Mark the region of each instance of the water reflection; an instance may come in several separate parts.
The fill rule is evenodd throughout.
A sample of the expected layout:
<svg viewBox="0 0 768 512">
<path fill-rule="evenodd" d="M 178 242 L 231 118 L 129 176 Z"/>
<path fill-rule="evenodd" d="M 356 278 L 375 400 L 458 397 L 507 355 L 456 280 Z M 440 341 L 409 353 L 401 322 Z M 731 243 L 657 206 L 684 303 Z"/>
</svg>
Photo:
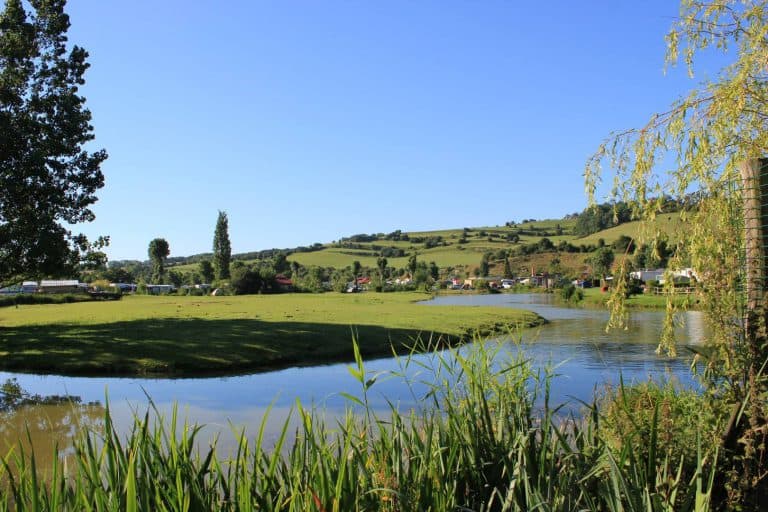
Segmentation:
<svg viewBox="0 0 768 512">
<path fill-rule="evenodd" d="M 99 434 L 103 433 L 104 421 L 104 408 L 98 404 L 82 404 L 70 402 L 70 403 L 26 405 L 0 413 L 0 455 L 10 455 L 8 461 L 13 472 L 15 469 L 15 455 L 34 452 L 37 466 L 45 470 L 53 467 L 54 458 L 65 459 L 73 454 L 72 445 L 79 432 L 86 430 Z"/>
</svg>

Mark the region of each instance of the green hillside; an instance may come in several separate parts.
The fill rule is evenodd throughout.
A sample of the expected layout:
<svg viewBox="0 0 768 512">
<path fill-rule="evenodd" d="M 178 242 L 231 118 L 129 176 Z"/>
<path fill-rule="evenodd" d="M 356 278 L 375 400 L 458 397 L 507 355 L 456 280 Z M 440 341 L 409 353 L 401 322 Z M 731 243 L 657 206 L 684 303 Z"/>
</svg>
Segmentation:
<svg viewBox="0 0 768 512">
<path fill-rule="evenodd" d="M 488 253 L 491 275 L 501 275 L 504 269 L 504 257 L 509 259 L 513 273 L 518 275 L 541 271 L 556 271 L 571 275 L 578 275 L 590 269 L 586 259 L 601 242 L 609 246 L 623 236 L 635 237 L 639 234 L 640 222 L 636 221 L 624 223 L 584 237 L 573 235 L 576 218 L 529 221 L 498 226 L 473 227 L 423 231 L 352 235 L 331 243 L 316 246 L 316 250 L 296 252 L 288 251 L 288 262 L 296 262 L 305 267 L 342 268 L 351 267 L 356 260 L 365 268 L 376 268 L 378 257 L 386 257 L 388 266 L 397 269 L 406 267 L 411 256 L 415 254 L 419 261 L 433 262 L 447 275 L 471 275 L 480 265 L 484 255 Z M 658 216 L 651 230 L 667 234 L 674 241 L 681 226 L 680 213 L 667 213 Z M 169 267 L 178 272 L 187 273 L 198 271 L 197 262 Z M 537 247 L 545 238 L 551 242 L 549 248 Z M 258 259 L 239 259 L 247 264 L 256 263 Z"/>
<path fill-rule="evenodd" d="M 585 237 L 576 239 L 573 243 L 579 244 L 596 245 L 601 237 L 606 244 L 610 244 L 623 235 L 633 237 L 638 236 L 641 226 L 641 221 L 633 221 L 609 228 Z M 672 240 L 677 239 L 679 231 L 682 227 L 679 211 L 671 213 L 660 214 L 653 223 L 653 229 L 665 234 Z"/>
</svg>

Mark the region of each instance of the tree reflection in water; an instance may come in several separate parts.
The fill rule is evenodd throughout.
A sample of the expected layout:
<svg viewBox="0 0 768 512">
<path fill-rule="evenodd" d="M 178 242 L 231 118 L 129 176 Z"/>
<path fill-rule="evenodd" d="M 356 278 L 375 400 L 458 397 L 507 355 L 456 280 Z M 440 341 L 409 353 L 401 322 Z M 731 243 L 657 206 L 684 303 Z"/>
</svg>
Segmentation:
<svg viewBox="0 0 768 512">
<path fill-rule="evenodd" d="M 82 403 L 81 397 L 68 395 L 32 395 L 23 390 L 15 379 L 7 379 L 0 387 L 0 453 L 13 468 L 15 455 L 34 453 L 36 466 L 41 469 L 52 467 L 54 457 L 64 459 L 73 454 L 73 442 L 84 429 L 97 433 L 103 433 L 105 413 L 104 408 L 99 402 Z"/>
</svg>

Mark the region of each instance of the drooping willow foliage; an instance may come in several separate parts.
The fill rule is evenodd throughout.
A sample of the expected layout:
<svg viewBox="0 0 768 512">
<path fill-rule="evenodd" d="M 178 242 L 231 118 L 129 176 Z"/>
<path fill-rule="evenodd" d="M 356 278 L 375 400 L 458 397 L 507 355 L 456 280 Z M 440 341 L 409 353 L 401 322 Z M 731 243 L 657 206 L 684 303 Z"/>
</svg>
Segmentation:
<svg viewBox="0 0 768 512">
<path fill-rule="evenodd" d="M 703 53 L 723 52 L 730 61 L 713 80 L 705 82 L 662 113 L 653 115 L 644 127 L 612 134 L 588 161 L 585 174 L 587 192 L 592 203 L 601 180 L 601 168 L 608 167 L 613 174 L 612 199 L 631 202 L 644 223 L 639 242 L 655 244 L 661 235 L 653 230 L 653 220 L 660 211 L 665 194 L 680 197 L 696 192 L 697 200 L 682 215 L 682 225 L 670 269 L 693 268 L 699 303 L 708 323 L 708 342 L 701 363 L 712 395 L 741 406 L 731 423 L 742 421 L 737 440 L 742 458 L 765 459 L 766 404 L 764 371 L 766 347 L 764 306 L 756 316 L 754 304 L 748 307 L 745 251 L 751 235 L 745 236 L 745 220 L 755 213 L 745 208 L 745 190 L 756 185 L 745 178 L 745 163 L 768 157 L 768 0 L 716 1 L 681 0 L 680 16 L 667 35 L 666 63 L 673 66 L 682 60 L 693 78 L 695 58 Z M 672 337 L 676 308 L 670 300 L 658 352 L 674 355 L 675 349 Z M 612 311 L 610 327 L 623 327 L 627 316 L 620 284 L 609 304 Z M 740 487 L 765 488 L 764 460 L 757 471 L 742 468 Z M 754 331 L 763 333 L 756 337 L 745 330 L 745 319 L 751 316 L 762 324 Z M 628 265 L 620 263 L 616 280 L 621 284 Z M 762 257 L 759 270 L 760 283 L 766 281 Z M 675 284 L 668 274 L 665 285 L 670 293 Z M 760 454 L 755 449 L 757 437 L 764 441 Z M 765 305 L 765 294 L 756 303 Z M 739 489 L 728 490 L 735 497 Z"/>
<path fill-rule="evenodd" d="M 740 338 L 738 334 L 743 292 L 743 212 L 741 206 L 742 183 L 739 166 L 742 162 L 768 156 L 768 1 L 744 1 L 706 2 L 683 0 L 680 17 L 667 36 L 667 62 L 674 65 L 682 56 L 692 75 L 696 52 L 715 48 L 734 55 L 734 62 L 722 69 L 715 81 L 706 82 L 687 96 L 675 102 L 667 112 L 653 115 L 644 127 L 613 134 L 588 161 L 586 169 L 586 188 L 592 202 L 601 178 L 601 169 L 607 164 L 613 174 L 612 196 L 631 202 L 641 219 L 651 221 L 661 212 L 665 195 L 683 196 L 697 190 L 698 200 L 688 211 L 682 212 L 682 226 L 675 256 L 669 267 L 690 267 L 695 269 L 703 306 L 712 329 L 710 339 L 715 350 L 712 367 L 725 364 L 725 374 L 736 366 L 733 344 Z M 624 304 L 618 296 L 613 300 L 614 326 L 623 326 Z M 652 223 L 647 222 L 639 237 L 654 245 L 661 234 L 652 230 Z M 659 349 L 672 353 L 675 347 L 665 335 Z M 659 165 L 668 165 L 670 169 L 658 169 Z"/>
</svg>

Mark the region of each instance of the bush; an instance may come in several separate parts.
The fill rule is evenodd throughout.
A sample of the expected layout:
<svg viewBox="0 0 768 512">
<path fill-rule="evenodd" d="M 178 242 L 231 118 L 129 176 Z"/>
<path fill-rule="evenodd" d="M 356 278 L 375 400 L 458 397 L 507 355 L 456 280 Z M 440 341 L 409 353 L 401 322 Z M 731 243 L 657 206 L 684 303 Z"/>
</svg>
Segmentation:
<svg viewBox="0 0 768 512">
<path fill-rule="evenodd" d="M 231 271 L 230 285 L 236 295 L 251 294 L 259 293 L 261 290 L 263 282 L 262 277 L 258 270 L 243 266 L 238 266 Z"/>
<path fill-rule="evenodd" d="M 571 283 L 568 283 L 565 287 L 561 288 L 560 293 L 561 298 L 565 301 L 571 303 L 577 303 L 582 301 L 584 297 L 583 289 L 577 287 Z"/>
</svg>

